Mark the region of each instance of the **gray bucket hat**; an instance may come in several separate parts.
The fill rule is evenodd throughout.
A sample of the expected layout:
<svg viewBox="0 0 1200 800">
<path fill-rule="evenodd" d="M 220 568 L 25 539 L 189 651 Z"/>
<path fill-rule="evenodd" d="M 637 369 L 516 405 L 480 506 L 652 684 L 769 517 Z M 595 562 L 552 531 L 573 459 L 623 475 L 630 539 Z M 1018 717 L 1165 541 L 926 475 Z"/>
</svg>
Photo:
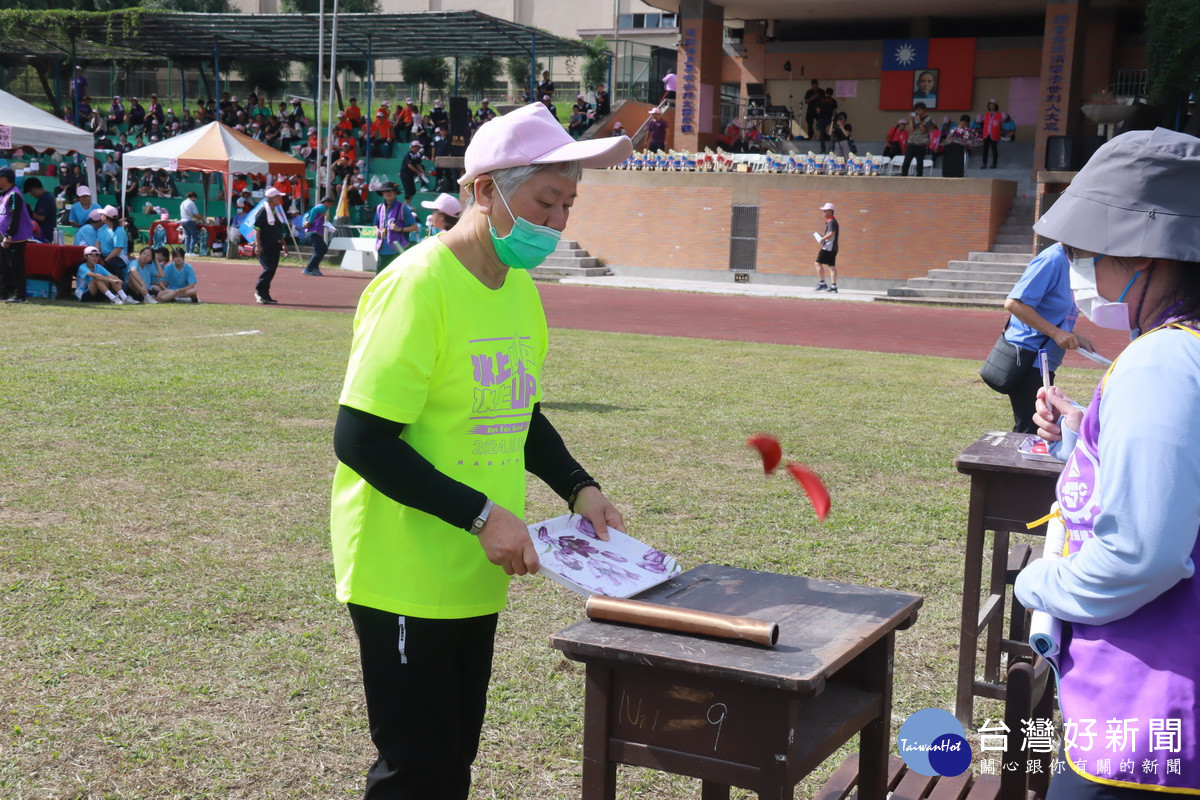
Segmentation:
<svg viewBox="0 0 1200 800">
<path fill-rule="evenodd" d="M 1143 257 L 1200 262 L 1200 138 L 1160 128 L 1150 131 L 1135 131 L 1117 136 L 1098 149 L 1056 202 L 1033 226 L 1038 234 L 1086 251 L 1120 257 Z"/>
</svg>

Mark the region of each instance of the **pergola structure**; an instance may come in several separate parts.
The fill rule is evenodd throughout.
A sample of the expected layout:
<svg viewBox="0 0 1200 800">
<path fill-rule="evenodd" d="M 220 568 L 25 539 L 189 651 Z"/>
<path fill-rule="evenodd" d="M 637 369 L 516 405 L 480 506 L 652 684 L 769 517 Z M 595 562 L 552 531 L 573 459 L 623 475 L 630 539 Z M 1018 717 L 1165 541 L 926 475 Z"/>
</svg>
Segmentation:
<svg viewBox="0 0 1200 800">
<path fill-rule="evenodd" d="M 89 14 L 77 12 L 48 26 L 56 38 L 68 37 L 72 54 L 88 46 L 109 47 L 120 37 L 122 46 L 136 52 L 176 60 L 213 60 L 216 96 L 220 95 L 220 64 L 227 59 L 318 63 L 323 58 L 333 58 L 330 36 L 323 36 L 318 14 L 228 14 L 149 12 L 139 10 Z M 588 51 L 581 41 L 566 39 L 537 28 L 508 21 L 476 11 L 400 13 L 339 13 L 336 17 L 337 45 L 342 61 L 367 62 L 367 103 L 370 108 L 375 60 L 426 57 L 458 58 L 471 57 L 530 57 L 530 93 L 536 81 L 534 70 L 539 56 L 586 56 Z M 24 41 L 44 39 L 33 25 L 25 31 Z M 0 47 L 22 49 L 22 43 L 0 41 Z"/>
<path fill-rule="evenodd" d="M 580 56 L 588 54 L 582 43 L 559 37 L 543 30 L 500 19 L 477 11 L 388 13 L 338 13 L 339 34 L 366 58 L 447 57 Z M 318 57 L 318 16 L 314 14 L 215 14 L 152 12 L 139 15 L 136 50 L 175 59 L 203 59 L 218 54 L 219 58 L 315 61 Z M 103 43 L 111 30 L 103 19 L 82 20 L 79 29 L 80 39 Z"/>
</svg>

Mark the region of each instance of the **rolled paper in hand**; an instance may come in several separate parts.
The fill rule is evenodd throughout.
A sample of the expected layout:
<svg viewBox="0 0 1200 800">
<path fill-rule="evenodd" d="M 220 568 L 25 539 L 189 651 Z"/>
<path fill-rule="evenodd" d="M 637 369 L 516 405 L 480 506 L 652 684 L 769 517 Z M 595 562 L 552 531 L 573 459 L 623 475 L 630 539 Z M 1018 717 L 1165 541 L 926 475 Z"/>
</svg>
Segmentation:
<svg viewBox="0 0 1200 800">
<path fill-rule="evenodd" d="M 669 606 L 647 602 L 594 595 L 588 598 L 585 609 L 588 619 L 622 623 L 675 632 L 697 634 L 716 638 L 747 641 L 766 646 L 773 646 L 778 642 L 779 628 L 778 623 L 750 618 Z"/>
</svg>

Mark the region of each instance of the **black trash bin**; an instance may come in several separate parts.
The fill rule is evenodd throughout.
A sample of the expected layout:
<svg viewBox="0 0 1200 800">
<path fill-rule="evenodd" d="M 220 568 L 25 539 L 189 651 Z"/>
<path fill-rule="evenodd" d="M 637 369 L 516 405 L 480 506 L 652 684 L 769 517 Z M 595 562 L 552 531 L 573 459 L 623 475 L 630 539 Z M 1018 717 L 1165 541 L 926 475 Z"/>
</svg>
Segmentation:
<svg viewBox="0 0 1200 800">
<path fill-rule="evenodd" d="M 963 145 L 951 143 L 944 146 L 941 156 L 942 160 L 942 177 L 963 177 L 965 173 L 966 149 Z"/>
</svg>

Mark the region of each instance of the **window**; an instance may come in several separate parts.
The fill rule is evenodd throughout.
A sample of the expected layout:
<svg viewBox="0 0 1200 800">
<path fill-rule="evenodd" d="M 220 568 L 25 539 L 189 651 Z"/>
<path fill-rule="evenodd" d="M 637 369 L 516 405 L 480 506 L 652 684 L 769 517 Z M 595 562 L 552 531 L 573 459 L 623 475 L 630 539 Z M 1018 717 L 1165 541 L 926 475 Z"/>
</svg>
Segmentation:
<svg viewBox="0 0 1200 800">
<path fill-rule="evenodd" d="M 677 27 L 677 14 L 672 14 L 647 13 L 645 14 L 624 14 L 618 15 L 618 28 L 623 29 L 643 29 L 672 28 Z"/>
</svg>

